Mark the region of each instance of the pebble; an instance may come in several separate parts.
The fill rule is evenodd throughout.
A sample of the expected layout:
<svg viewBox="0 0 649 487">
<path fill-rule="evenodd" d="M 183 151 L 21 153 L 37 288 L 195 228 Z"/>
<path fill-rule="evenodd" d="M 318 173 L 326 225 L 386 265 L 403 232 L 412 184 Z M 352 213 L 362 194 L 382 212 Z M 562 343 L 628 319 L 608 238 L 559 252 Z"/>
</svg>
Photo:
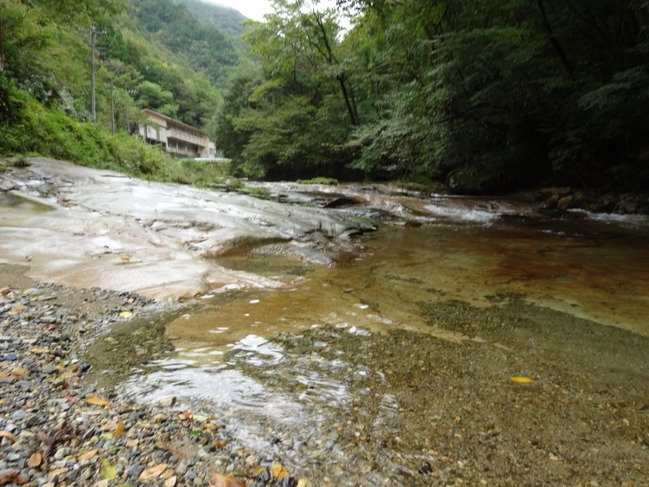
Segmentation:
<svg viewBox="0 0 649 487">
<path fill-rule="evenodd" d="M 31 428 L 39 424 L 40 424 L 40 420 L 38 416 L 36 415 L 30 415 L 32 416 L 28 416 L 24 422 L 24 426 L 27 428 Z"/>
<path fill-rule="evenodd" d="M 176 403 L 176 397 L 172 396 L 170 397 L 164 398 L 159 401 L 159 405 L 163 407 L 173 407 Z"/>
<path fill-rule="evenodd" d="M 48 375 L 53 373 L 57 371 L 58 370 L 56 366 L 52 364 L 48 364 L 50 365 L 46 365 L 43 369 L 43 373 Z"/>
<path fill-rule="evenodd" d="M 21 410 L 17 410 L 11 415 L 12 420 L 18 422 L 24 420 L 27 415 L 27 413 L 25 411 Z"/>
<path fill-rule="evenodd" d="M 0 398 L 0 430 L 21 439 L 15 442 L 0 437 L 0 473 L 13 470 L 23 477 L 27 487 L 91 486 L 102 487 L 124 484 L 172 487 L 179 485 L 207 485 L 217 465 L 220 473 L 233 475 L 259 468 L 258 459 L 249 452 L 237 456 L 229 449 L 235 442 L 217 425 L 200 436 L 199 440 L 207 440 L 202 446 L 190 432 L 206 427 L 208 423 L 178 418 L 172 408 L 178 405 L 177 397 L 162 398 L 157 404 L 133 404 L 115 395 L 112 390 L 99 388 L 83 382 L 90 366 L 82 360 L 85 350 L 119 320 L 119 314 L 125 309 L 137 316 L 154 313 L 163 307 L 161 303 L 129 293 L 119 293 L 97 289 L 81 290 L 44 283 L 23 291 L 6 288 L 0 290 L 0 376 L 7 377 Z M 37 452 L 50 457 L 46 461 L 31 457 Z M 166 465 L 163 471 L 152 470 L 159 465 Z M 182 406 L 200 408 L 200 404 Z M 140 480 L 146 473 L 149 480 Z"/>
</svg>

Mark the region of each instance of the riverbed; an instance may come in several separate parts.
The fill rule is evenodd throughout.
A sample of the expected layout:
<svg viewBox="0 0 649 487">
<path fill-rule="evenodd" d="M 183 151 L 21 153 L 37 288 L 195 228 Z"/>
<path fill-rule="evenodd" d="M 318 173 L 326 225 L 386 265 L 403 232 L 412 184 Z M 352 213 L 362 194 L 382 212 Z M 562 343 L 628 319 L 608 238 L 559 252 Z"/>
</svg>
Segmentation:
<svg viewBox="0 0 649 487">
<path fill-rule="evenodd" d="M 95 379 L 115 388 L 118 396 L 152 404 L 167 396 L 209 404 L 213 415 L 230 430 L 243 450 L 256 452 L 249 463 L 280 464 L 316 485 L 519 485 L 523 484 L 640 485 L 649 475 L 649 321 L 649 221 L 646 217 L 593 214 L 577 211 L 549 218 L 528 198 L 455 198 L 375 185 L 308 187 L 288 184 L 262 185 L 266 200 L 250 201 L 231 194 L 225 206 L 215 206 L 222 195 L 181 187 L 148 187 L 130 180 L 122 199 L 148 191 L 160 200 L 143 217 L 134 211 L 105 213 L 112 225 L 136 222 L 155 252 L 152 259 L 139 241 L 110 238 L 107 255 L 85 251 L 99 261 L 136 275 L 139 268 L 157 279 L 135 280 L 147 295 L 193 299 L 181 308 L 155 319 L 165 327 L 156 354 L 114 344 L 138 341 L 152 320 L 129 322 L 99 340 L 88 358 L 95 361 Z M 64 264 L 43 266 L 39 273 L 71 285 L 87 285 L 90 273 L 67 272 Z M 108 205 L 108 199 L 80 198 L 77 192 L 65 195 L 73 211 Z M 178 227 L 169 216 L 177 209 L 162 196 L 170 190 L 184 211 L 180 217 L 199 224 Z M 205 213 L 244 218 L 247 227 L 212 222 L 208 229 Z M 183 279 L 169 279 L 168 250 L 177 241 L 175 261 Z M 43 214 L 42 208 L 23 204 L 23 210 Z M 115 279 L 100 281 L 109 286 L 124 282 Z M 192 272 L 181 272 L 183 261 Z"/>
<path fill-rule="evenodd" d="M 559 221 L 529 217 L 424 223 L 420 226 L 389 225 L 361 239 L 358 255 L 333 267 L 306 268 L 303 264 L 255 254 L 223 261 L 233 269 L 258 270 L 288 285 L 278 290 L 253 290 L 212 297 L 169 322 L 165 332 L 176 348 L 165 357 L 144 366 L 124 385 L 123 394 L 151 402 L 171 394 L 211 400 L 246 447 L 255 449 L 266 462 L 279 461 L 324 485 L 433 485 L 451 483 L 487 484 L 572 483 L 638 481 L 646 476 L 648 448 L 648 326 L 649 268 L 646 230 L 613 222 L 597 222 L 575 215 Z M 513 382 L 519 376 L 530 383 Z"/>
</svg>

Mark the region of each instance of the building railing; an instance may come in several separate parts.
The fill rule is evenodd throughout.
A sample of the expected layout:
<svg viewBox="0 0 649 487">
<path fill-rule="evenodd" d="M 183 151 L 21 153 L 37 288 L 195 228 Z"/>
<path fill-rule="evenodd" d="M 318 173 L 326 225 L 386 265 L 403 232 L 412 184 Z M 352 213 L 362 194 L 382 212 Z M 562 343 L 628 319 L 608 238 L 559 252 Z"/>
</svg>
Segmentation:
<svg viewBox="0 0 649 487">
<path fill-rule="evenodd" d="M 183 141 L 192 143 L 203 147 L 207 147 L 209 143 L 209 138 L 205 136 L 200 136 L 181 130 L 174 128 L 167 128 L 167 139 L 175 138 L 175 139 Z"/>
<path fill-rule="evenodd" d="M 167 147 L 167 153 L 174 156 L 190 157 L 193 158 L 197 156 L 199 154 L 195 151 L 187 149 L 175 148 Z"/>
</svg>

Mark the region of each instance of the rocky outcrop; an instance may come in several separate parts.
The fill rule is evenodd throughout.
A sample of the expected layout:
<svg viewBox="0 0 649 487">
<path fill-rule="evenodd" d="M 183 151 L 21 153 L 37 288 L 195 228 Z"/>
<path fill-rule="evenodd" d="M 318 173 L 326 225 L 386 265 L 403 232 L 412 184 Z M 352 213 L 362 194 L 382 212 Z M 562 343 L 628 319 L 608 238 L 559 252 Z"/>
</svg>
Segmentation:
<svg viewBox="0 0 649 487">
<path fill-rule="evenodd" d="M 551 187 L 537 191 L 537 198 L 542 204 L 545 209 L 562 212 L 572 209 L 580 209 L 597 213 L 636 214 L 649 214 L 649 194 L 626 193 L 618 194 L 606 192 L 589 191 L 567 187 Z"/>
</svg>

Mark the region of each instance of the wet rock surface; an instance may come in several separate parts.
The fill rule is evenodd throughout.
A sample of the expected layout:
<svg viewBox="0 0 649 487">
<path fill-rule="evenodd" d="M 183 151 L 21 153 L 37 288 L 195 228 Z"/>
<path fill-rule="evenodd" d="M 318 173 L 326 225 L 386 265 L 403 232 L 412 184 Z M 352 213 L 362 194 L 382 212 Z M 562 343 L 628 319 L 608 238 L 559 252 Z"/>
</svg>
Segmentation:
<svg viewBox="0 0 649 487">
<path fill-rule="evenodd" d="M 0 265 L 0 383 L 2 387 L 0 402 L 0 485 L 55 486 L 164 485 L 233 485 L 248 480 L 261 487 L 273 485 L 298 485 L 298 480 L 284 472 L 281 478 L 271 472 L 272 464 L 262 465 L 246 451 L 230 446 L 232 436 L 221 428 L 221 423 L 198 403 L 177 403 L 173 397 L 148 405 L 130 403 L 116 398 L 110 389 L 102 389 L 86 379 L 91 365 L 83 359 L 88 346 L 105 335 L 110 328 L 135 316 L 154 316 L 175 307 L 129 293 L 65 288 L 57 285 L 31 283 L 26 289 L 9 286 L 7 281 L 30 281 L 19 276 L 20 269 Z M 267 469 L 270 477 L 256 480 Z"/>
<path fill-rule="evenodd" d="M 286 428 L 269 448 L 278 448 L 287 465 L 300 464 L 303 471 L 319 485 L 643 485 L 649 477 L 649 368 L 646 361 L 649 339 L 526 303 L 518 297 L 494 297 L 494 306 L 484 310 L 454 301 L 421 309 L 431 326 L 443 326 L 466 335 L 467 341 L 454 343 L 421 333 L 398 330 L 381 335 L 343 327 L 325 327 L 279 337 L 271 341 L 283 350 L 283 358 L 260 366 L 257 360 L 239 360 L 240 368 L 275 392 L 286 393 L 306 409 L 314 424 Z M 263 420 L 259 420 L 258 431 L 264 431 Z"/>
<path fill-rule="evenodd" d="M 275 185 L 288 205 L 176 186 L 133 181 L 121 176 L 40 160 L 29 169 L 1 176 L 0 227 L 0 485 L 165 485 L 331 486 L 388 485 L 643 485 L 649 477 L 649 423 L 646 309 L 646 217 L 610 231 L 610 214 L 594 230 L 573 216 L 571 200 L 561 201 L 567 212 L 553 224 L 524 201 L 437 197 L 415 191 L 393 192 L 384 187 L 303 188 L 291 185 Z M 392 230 L 358 244 L 347 238 L 379 221 Z M 215 300 L 211 305 L 179 304 L 177 298 L 197 295 Z M 25 274 L 44 280 L 50 275 L 79 288 L 34 283 Z M 139 296 L 134 290 L 174 300 L 166 303 Z M 161 371 L 170 379 L 168 394 L 156 376 Z M 101 286 L 122 292 L 83 287 L 99 277 Z M 241 387 L 228 397 L 229 380 Z"/>
<path fill-rule="evenodd" d="M 548 210 L 554 210 L 560 212 L 564 212 L 568 210 L 582 210 L 597 213 L 626 214 L 649 214 L 649 196 L 642 193 L 613 193 L 589 191 L 567 187 L 553 187 L 540 190 L 536 196 L 543 203 L 543 207 Z"/>
<path fill-rule="evenodd" d="M 297 205 L 293 206 L 241 194 L 133 179 L 117 173 L 82 167 L 55 160 L 33 158 L 27 168 L 13 168 L 0 174 L 0 262 L 11 264 L 30 263 L 29 275 L 37 280 L 87 288 L 95 287 L 133 292 L 161 299 L 189 299 L 202 294 L 237 287 L 274 288 L 283 284 L 251 273 L 237 272 L 221 267 L 215 259 L 222 255 L 274 241 L 282 241 L 295 246 L 297 257 L 326 263 L 342 244 L 352 248 L 349 236 L 376 230 L 369 221 L 338 210 Z"/>
</svg>

